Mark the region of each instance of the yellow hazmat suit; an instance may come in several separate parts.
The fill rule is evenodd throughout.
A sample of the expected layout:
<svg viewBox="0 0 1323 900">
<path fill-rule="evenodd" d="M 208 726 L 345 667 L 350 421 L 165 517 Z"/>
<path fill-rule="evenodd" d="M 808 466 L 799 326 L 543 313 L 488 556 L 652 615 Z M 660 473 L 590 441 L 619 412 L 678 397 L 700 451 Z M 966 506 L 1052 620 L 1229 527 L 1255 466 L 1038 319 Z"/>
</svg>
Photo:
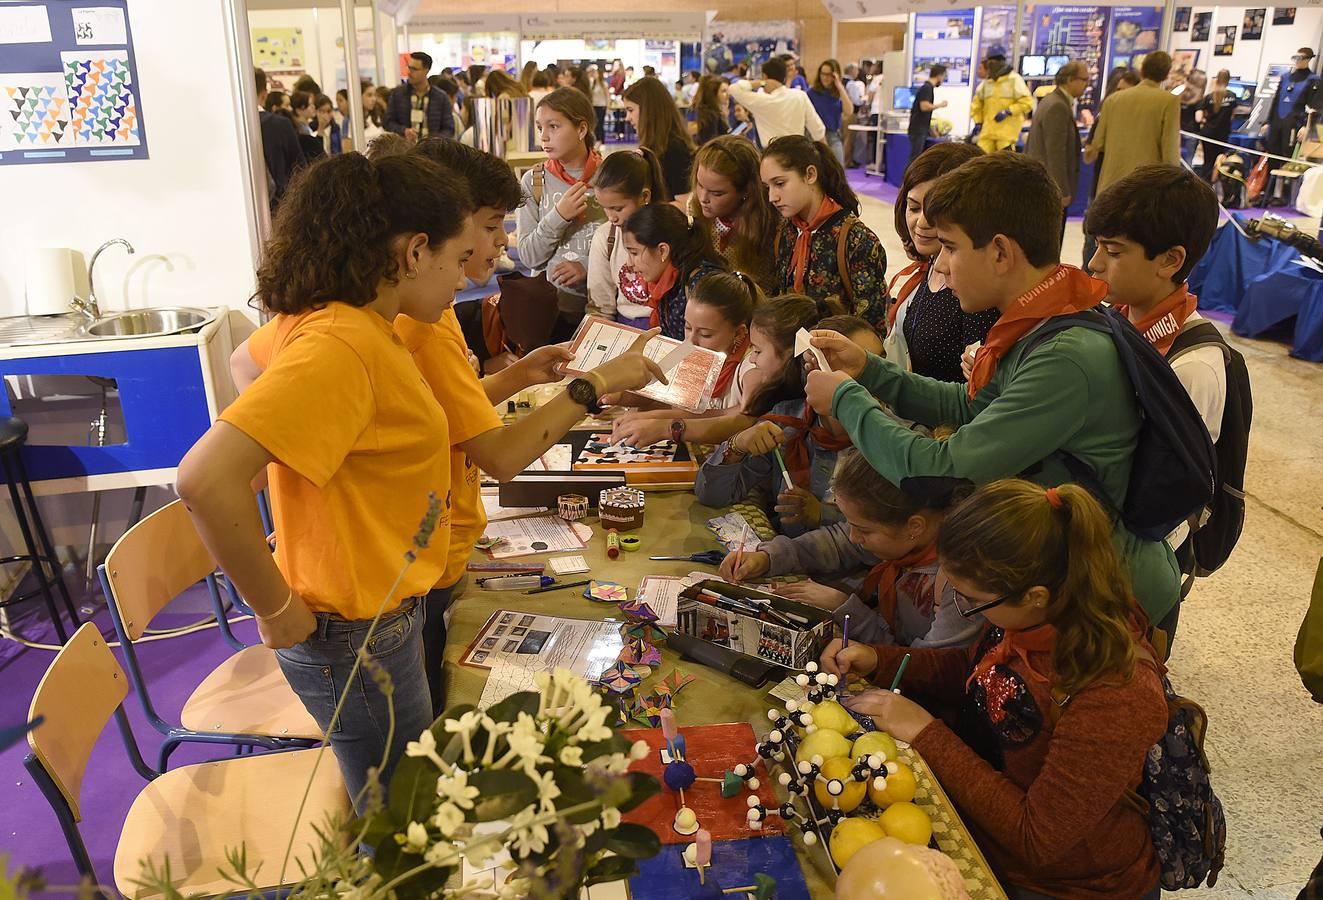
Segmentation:
<svg viewBox="0 0 1323 900">
<path fill-rule="evenodd" d="M 987 154 L 1014 147 L 1024 124 L 1025 118 L 1033 110 L 1033 98 L 1023 79 L 1006 64 L 1002 63 L 1001 71 L 995 76 L 991 75 L 980 83 L 974 94 L 970 109 L 972 123 L 982 126 L 976 142 Z M 1008 113 L 998 121 L 996 116 L 1004 111 Z"/>
</svg>

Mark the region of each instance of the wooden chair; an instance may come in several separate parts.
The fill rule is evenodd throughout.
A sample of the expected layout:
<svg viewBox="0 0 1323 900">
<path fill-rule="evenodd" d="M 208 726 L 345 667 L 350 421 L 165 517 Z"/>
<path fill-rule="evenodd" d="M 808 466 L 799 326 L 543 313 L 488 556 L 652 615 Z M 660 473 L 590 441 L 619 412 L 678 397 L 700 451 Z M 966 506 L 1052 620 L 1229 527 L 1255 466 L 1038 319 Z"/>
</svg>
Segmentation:
<svg viewBox="0 0 1323 900">
<path fill-rule="evenodd" d="M 157 769 L 165 771 L 171 754 L 181 742 L 197 742 L 272 749 L 307 747 L 321 741 L 322 733 L 284 677 L 274 652 L 262 645 L 243 646 L 229 630 L 217 582 L 216 565 L 197 534 L 181 501 L 175 501 L 140 521 L 113 546 L 99 572 L 133 688 L 150 723 L 166 737 L 159 751 Z M 206 676 L 185 702 L 178 725 L 167 722 L 154 709 L 138 659 L 136 642 L 167 603 L 188 587 L 206 581 L 223 635 L 238 650 Z"/>
<path fill-rule="evenodd" d="M 138 885 L 148 859 L 160 870 L 168 859 L 171 876 L 184 896 L 221 894 L 240 889 L 220 873 L 229 867 L 225 851 L 243 846 L 247 854 L 248 870 L 265 890 L 278 887 L 279 871 L 291 833 L 295 834 L 286 877 L 298 879 L 301 865 L 310 871 L 321 843 L 316 833 L 332 816 L 344 823 L 351 814 L 350 802 L 334 757 L 328 752 L 313 776 L 318 750 L 253 755 L 182 767 L 160 775 L 144 763 L 122 706 L 128 692 L 128 679 L 93 623 L 84 624 L 58 653 L 37 687 L 30 706 L 30 719 L 45 718 L 28 736 L 30 751 L 24 762 L 58 817 L 79 872 L 96 883 L 96 876 L 78 826 L 82 819 L 81 788 L 91 752 L 113 715 L 119 727 L 132 766 L 147 782 L 125 817 L 114 861 L 114 886 L 127 897 L 155 896 Z M 310 779 L 312 784 L 306 807 L 296 826 L 294 816 Z"/>
</svg>

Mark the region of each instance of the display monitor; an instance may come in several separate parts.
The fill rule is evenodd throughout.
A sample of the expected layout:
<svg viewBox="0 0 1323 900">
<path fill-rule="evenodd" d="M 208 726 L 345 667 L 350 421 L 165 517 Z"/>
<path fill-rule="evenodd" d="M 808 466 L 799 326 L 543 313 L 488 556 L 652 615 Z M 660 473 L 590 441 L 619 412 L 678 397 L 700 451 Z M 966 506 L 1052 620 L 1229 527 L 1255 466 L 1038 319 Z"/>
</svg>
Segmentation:
<svg viewBox="0 0 1323 900">
<path fill-rule="evenodd" d="M 913 87 L 898 86 L 893 89 L 893 109 L 911 109 L 914 103 L 915 97 L 917 90 Z"/>
<path fill-rule="evenodd" d="M 1256 87 L 1255 83 L 1237 79 L 1231 79 L 1228 84 L 1228 92 L 1235 96 L 1240 103 L 1248 103 L 1254 98 Z"/>
<path fill-rule="evenodd" d="M 1045 75 L 1054 77 L 1057 73 L 1071 58 L 1066 55 L 1055 55 L 1046 57 Z"/>
<path fill-rule="evenodd" d="M 1021 57 L 1020 66 L 1021 75 L 1032 78 L 1037 77 L 1044 77 L 1047 73 L 1047 57 L 1042 55 L 1027 55 Z"/>
</svg>

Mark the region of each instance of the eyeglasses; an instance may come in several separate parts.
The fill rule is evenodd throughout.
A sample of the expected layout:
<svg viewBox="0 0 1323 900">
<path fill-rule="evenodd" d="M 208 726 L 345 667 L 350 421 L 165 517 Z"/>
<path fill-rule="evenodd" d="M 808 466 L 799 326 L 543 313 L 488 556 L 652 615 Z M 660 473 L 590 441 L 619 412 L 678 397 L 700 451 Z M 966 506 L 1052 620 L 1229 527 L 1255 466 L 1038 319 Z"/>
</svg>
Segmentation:
<svg viewBox="0 0 1323 900">
<path fill-rule="evenodd" d="M 988 601 L 977 601 L 970 598 L 953 588 L 952 589 L 955 606 L 958 613 L 964 618 L 968 618 L 999 605 L 1023 592 L 1014 592 L 1006 594 Z"/>
<path fill-rule="evenodd" d="M 1296 54 L 1291 57 L 1293 62 L 1305 61 L 1311 59 L 1311 57 L 1300 54 Z"/>
</svg>

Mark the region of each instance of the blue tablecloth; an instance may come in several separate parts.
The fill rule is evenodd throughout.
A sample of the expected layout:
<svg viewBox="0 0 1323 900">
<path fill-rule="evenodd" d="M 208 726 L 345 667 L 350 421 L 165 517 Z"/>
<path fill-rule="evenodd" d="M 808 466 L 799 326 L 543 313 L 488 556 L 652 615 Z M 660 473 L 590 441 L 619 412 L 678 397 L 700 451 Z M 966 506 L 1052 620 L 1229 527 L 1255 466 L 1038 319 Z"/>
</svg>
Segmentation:
<svg viewBox="0 0 1323 900">
<path fill-rule="evenodd" d="M 1293 262 L 1301 255 L 1297 249 L 1270 238 L 1248 239 L 1233 227 L 1225 224 L 1216 234 L 1208 252 L 1195 268 L 1189 279 L 1191 290 L 1198 295 L 1199 308 L 1234 313 L 1233 332 L 1248 337 L 1257 336 L 1292 318 L 1296 318 L 1292 355 L 1309 361 L 1323 361 L 1323 275 Z"/>
</svg>

